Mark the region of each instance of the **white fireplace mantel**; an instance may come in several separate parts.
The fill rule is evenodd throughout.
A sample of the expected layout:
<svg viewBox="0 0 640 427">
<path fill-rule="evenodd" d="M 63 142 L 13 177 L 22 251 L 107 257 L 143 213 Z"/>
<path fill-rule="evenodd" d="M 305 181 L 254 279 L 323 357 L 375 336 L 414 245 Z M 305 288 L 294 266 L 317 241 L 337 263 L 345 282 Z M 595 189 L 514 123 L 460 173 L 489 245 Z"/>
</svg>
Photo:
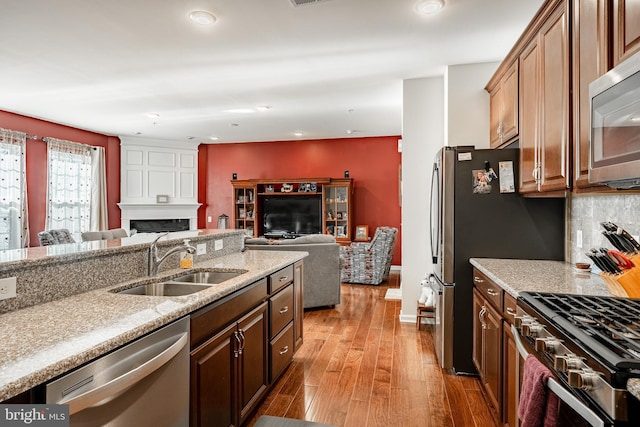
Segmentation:
<svg viewBox="0 0 640 427">
<path fill-rule="evenodd" d="M 131 220 L 161 220 L 189 219 L 190 229 L 197 229 L 197 212 L 201 204 L 197 202 L 198 143 L 194 142 L 185 143 L 135 137 L 121 136 L 121 195 L 119 206 L 121 210 L 121 226 L 129 231 Z M 163 198 L 168 203 L 157 203 Z"/>
</svg>

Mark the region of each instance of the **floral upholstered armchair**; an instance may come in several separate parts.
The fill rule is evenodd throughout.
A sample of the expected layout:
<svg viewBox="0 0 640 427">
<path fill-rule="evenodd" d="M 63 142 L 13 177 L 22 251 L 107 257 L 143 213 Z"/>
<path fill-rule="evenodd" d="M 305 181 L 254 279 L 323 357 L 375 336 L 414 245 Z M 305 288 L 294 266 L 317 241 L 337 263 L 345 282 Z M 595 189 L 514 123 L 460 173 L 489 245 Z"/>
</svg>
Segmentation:
<svg viewBox="0 0 640 427">
<path fill-rule="evenodd" d="M 388 278 L 389 273 L 394 250 L 394 246 L 398 230 L 393 227 L 383 227 L 378 227 L 371 242 L 365 243 L 353 243 L 349 246 L 340 246 L 341 273 L 341 282 L 346 283 L 355 283 L 377 285 Z"/>
</svg>

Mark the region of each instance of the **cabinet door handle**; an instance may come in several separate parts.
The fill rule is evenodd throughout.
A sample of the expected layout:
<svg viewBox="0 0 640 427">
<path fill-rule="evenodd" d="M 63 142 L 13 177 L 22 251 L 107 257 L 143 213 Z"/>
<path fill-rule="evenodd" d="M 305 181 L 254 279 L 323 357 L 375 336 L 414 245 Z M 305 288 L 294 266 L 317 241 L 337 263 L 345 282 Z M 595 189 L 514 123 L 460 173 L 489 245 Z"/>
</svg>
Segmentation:
<svg viewBox="0 0 640 427">
<path fill-rule="evenodd" d="M 489 288 L 488 290 L 487 288 L 487 293 L 491 296 L 498 296 L 499 294 L 498 292 L 494 291 L 495 290 Z"/>
<path fill-rule="evenodd" d="M 508 307 L 506 310 L 507 314 L 515 317 L 516 313 L 512 308 Z"/>
<path fill-rule="evenodd" d="M 286 354 L 289 350 L 289 348 L 290 347 L 286 346 L 284 347 L 280 350 L 279 354 L 282 355 Z"/>
<path fill-rule="evenodd" d="M 474 283 L 484 283 L 484 280 L 476 276 L 474 276 Z"/>
<path fill-rule="evenodd" d="M 237 341 L 236 350 L 234 350 L 234 357 L 237 358 L 242 354 L 242 342 L 240 337 L 240 333 L 237 331 L 235 332 L 234 333 L 234 337 L 236 340 Z"/>
<path fill-rule="evenodd" d="M 483 305 L 481 309 L 478 314 L 478 317 L 483 329 L 487 328 L 484 320 L 484 315 L 486 311 L 486 306 Z"/>
<path fill-rule="evenodd" d="M 289 311 L 289 307 L 287 306 L 285 306 L 278 311 L 280 312 L 278 313 L 283 314 Z"/>
<path fill-rule="evenodd" d="M 288 276 L 281 276 L 279 279 L 280 282 L 284 282 L 289 280 Z"/>
</svg>

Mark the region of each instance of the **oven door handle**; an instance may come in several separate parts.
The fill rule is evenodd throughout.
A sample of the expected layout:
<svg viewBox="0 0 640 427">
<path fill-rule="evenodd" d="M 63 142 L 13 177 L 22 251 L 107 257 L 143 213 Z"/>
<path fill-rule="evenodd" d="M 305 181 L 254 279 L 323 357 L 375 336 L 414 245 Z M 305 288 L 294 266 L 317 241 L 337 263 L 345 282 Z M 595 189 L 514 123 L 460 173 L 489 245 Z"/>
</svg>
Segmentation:
<svg viewBox="0 0 640 427">
<path fill-rule="evenodd" d="M 594 427 L 605 427 L 604 421 L 593 412 L 590 408 L 566 390 L 558 381 L 553 378 L 549 378 L 547 382 L 548 388 L 577 413 L 587 422 Z M 522 358 L 525 360 L 529 353 L 521 342 L 519 331 L 511 324 L 511 329 L 517 349 Z"/>
</svg>

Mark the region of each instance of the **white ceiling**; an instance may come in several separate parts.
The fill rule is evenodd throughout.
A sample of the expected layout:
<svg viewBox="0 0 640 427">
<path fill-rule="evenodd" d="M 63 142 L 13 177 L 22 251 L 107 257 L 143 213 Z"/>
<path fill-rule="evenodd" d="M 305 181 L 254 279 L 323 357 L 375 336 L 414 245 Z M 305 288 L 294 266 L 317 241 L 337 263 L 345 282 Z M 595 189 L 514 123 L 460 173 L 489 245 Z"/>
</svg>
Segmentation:
<svg viewBox="0 0 640 427">
<path fill-rule="evenodd" d="M 543 0 L 448 0 L 444 9 L 434 17 L 415 13 L 416 0 L 330 0 L 294 7 L 291 0 L 0 0 L 0 109 L 110 135 L 150 137 L 171 140 L 193 139 L 211 143 L 210 136 L 220 137 L 219 142 L 235 142 L 401 135 L 402 80 L 442 75 L 447 65 L 499 61 L 505 56 L 540 6 Z M 209 27 L 197 26 L 186 18 L 192 10 L 207 10 L 217 15 L 217 22 Z M 239 114 L 227 110 L 270 105 L 269 111 Z M 146 117 L 151 112 L 161 115 L 157 118 Z M 297 130 L 305 134 L 299 138 L 293 135 Z"/>
</svg>

